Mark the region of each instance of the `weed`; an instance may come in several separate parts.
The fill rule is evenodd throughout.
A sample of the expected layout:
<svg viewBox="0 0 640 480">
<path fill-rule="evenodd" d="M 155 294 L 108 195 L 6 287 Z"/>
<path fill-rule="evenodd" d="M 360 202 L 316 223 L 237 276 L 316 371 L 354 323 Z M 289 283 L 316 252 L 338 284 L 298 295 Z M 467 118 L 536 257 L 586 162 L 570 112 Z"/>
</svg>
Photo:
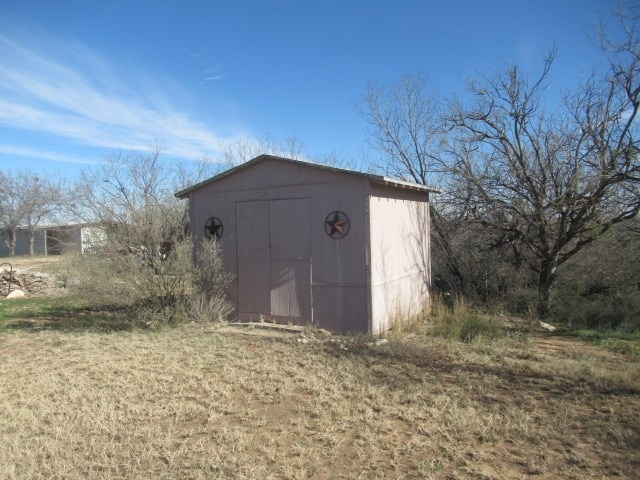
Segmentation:
<svg viewBox="0 0 640 480">
<path fill-rule="evenodd" d="M 640 357 L 640 343 L 619 339 L 607 339 L 602 341 L 602 345 L 607 349 L 615 353 L 618 353 Z"/>
<path fill-rule="evenodd" d="M 234 307 L 224 296 L 220 295 L 209 297 L 203 294 L 196 294 L 190 299 L 189 308 L 190 317 L 196 322 L 201 323 L 224 322 L 232 312 Z"/>
</svg>

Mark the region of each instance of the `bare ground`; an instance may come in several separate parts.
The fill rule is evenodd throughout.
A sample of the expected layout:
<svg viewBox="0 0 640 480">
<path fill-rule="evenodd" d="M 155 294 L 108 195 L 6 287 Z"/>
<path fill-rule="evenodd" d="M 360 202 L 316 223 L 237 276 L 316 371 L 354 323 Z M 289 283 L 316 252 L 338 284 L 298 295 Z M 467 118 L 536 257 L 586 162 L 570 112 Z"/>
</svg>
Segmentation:
<svg viewBox="0 0 640 480">
<path fill-rule="evenodd" d="M 50 255 L 48 256 L 32 256 L 0 257 L 0 263 L 4 263 L 6 262 L 11 264 L 14 270 L 25 271 L 42 271 L 44 267 L 52 263 L 58 262 L 63 257 L 59 255 Z"/>
<path fill-rule="evenodd" d="M 73 334 L 45 331 L 30 333 L 19 331 L 0 333 L 0 478 L 106 479 L 119 478 L 209 479 L 214 478 L 447 478 L 636 478 L 640 467 L 640 366 L 637 360 L 573 340 L 542 336 L 525 342 L 512 339 L 466 345 L 414 335 L 400 336 L 381 346 L 367 346 L 368 339 L 307 334 L 307 344 L 297 334 L 241 335 L 232 331 L 200 330 L 187 327 L 151 333 Z"/>
</svg>

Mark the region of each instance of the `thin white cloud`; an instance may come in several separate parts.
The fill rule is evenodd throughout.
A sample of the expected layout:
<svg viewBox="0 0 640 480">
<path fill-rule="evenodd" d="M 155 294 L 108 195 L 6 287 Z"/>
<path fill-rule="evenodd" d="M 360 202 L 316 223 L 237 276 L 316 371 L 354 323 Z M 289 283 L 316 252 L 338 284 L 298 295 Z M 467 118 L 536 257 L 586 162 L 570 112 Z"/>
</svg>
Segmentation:
<svg viewBox="0 0 640 480">
<path fill-rule="evenodd" d="M 62 154 L 55 152 L 28 148 L 20 146 L 4 145 L 0 145 L 0 153 L 15 156 L 31 158 L 37 158 L 59 162 L 82 164 L 93 164 L 98 163 L 96 160 L 87 158 Z"/>
<path fill-rule="evenodd" d="M 85 146 L 115 149 L 146 149 L 158 140 L 167 145 L 167 154 L 190 158 L 215 154 L 226 140 L 218 136 L 205 125 L 175 107 L 170 98 L 189 95 L 173 79 L 152 77 L 136 71 L 129 64 L 120 67 L 87 47 L 76 42 L 60 40 L 33 29 L 29 34 L 16 31 L 0 33 L 0 127 L 37 132 Z M 4 145 L 0 151 L 16 148 Z"/>
<path fill-rule="evenodd" d="M 216 75 L 205 78 L 205 81 L 215 81 L 220 80 L 226 78 L 226 75 L 220 74 L 218 75 Z"/>
</svg>

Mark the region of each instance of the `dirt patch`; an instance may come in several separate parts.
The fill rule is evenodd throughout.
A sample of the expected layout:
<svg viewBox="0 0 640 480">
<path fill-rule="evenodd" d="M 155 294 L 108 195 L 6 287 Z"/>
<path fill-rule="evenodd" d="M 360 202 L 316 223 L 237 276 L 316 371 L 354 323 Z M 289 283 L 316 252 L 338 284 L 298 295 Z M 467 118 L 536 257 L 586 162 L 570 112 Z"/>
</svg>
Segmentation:
<svg viewBox="0 0 640 480">
<path fill-rule="evenodd" d="M 40 345 L 32 340 L 23 336 L 15 336 L 7 335 L 5 336 L 0 336 L 0 358 L 4 356 L 18 356 L 31 351 L 40 347 Z"/>
<path fill-rule="evenodd" d="M 275 338 L 279 338 L 296 337 L 305 338 L 305 327 L 285 325 L 263 322 L 231 322 L 220 326 L 216 331 L 221 334 L 238 334 L 256 336 Z"/>
<path fill-rule="evenodd" d="M 11 264 L 14 270 L 25 271 L 35 271 L 39 272 L 44 270 L 50 264 L 61 260 L 62 256 L 35 256 L 31 257 L 27 256 L 18 256 L 14 257 L 0 257 L 0 263 L 4 263 L 6 262 Z"/>
<path fill-rule="evenodd" d="M 539 354 L 548 356 L 552 358 L 557 356 L 572 357 L 581 357 L 589 355 L 602 355 L 603 351 L 601 347 L 582 341 L 575 339 L 559 336 L 550 336 L 540 335 L 535 338 L 535 349 Z"/>
</svg>

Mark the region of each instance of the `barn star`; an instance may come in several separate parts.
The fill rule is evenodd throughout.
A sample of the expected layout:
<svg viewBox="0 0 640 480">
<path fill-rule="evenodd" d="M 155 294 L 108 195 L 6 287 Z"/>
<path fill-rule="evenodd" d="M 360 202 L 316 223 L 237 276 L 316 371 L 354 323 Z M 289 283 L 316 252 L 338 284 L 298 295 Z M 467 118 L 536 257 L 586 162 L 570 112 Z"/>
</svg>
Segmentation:
<svg viewBox="0 0 640 480">
<path fill-rule="evenodd" d="M 205 232 L 208 238 L 214 238 L 219 239 L 222 234 L 222 223 L 217 217 L 211 217 L 205 225 Z"/>
<path fill-rule="evenodd" d="M 337 238 L 336 239 L 344 237 L 348 233 L 349 225 L 349 221 L 343 213 L 337 211 L 333 213 L 333 218 L 325 221 L 327 233 L 333 238 Z"/>
</svg>

